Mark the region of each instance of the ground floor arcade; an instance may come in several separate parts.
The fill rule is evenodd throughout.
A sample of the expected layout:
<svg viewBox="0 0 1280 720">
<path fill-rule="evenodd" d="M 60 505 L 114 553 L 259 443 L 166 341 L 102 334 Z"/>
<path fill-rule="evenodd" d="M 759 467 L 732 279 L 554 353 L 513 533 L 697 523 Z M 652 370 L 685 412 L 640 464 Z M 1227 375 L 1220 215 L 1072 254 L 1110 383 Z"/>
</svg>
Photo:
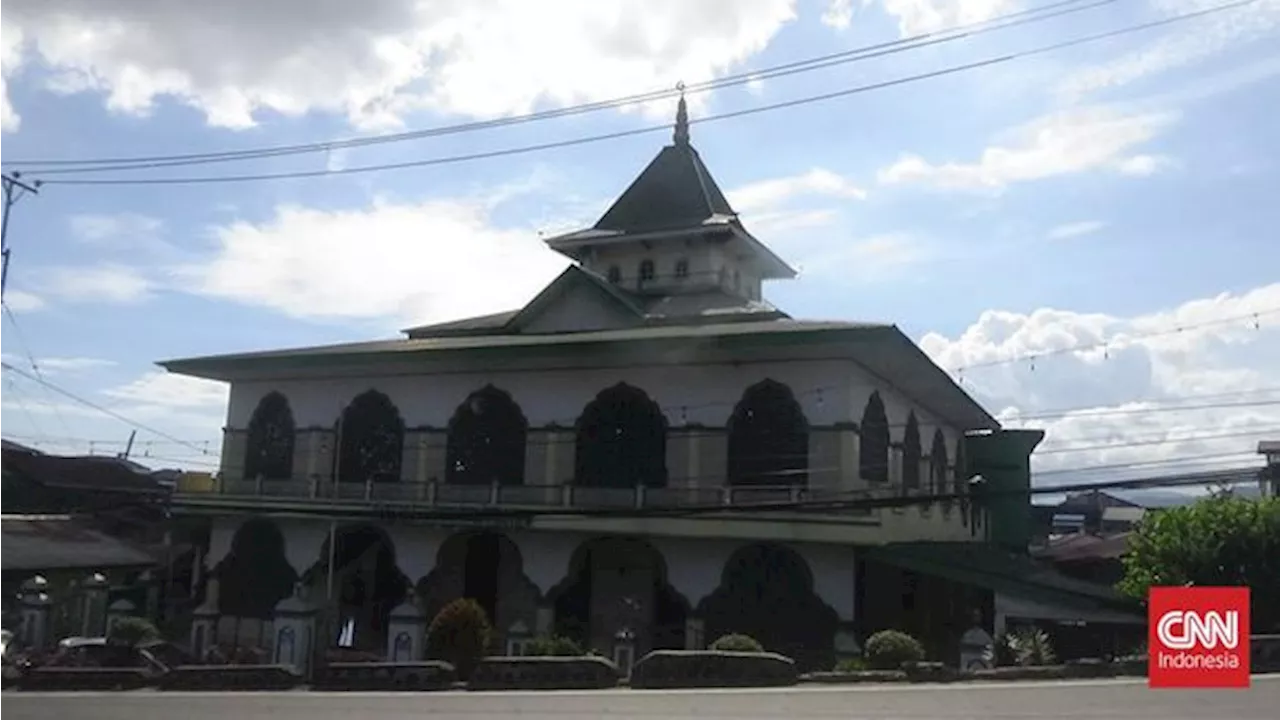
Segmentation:
<svg viewBox="0 0 1280 720">
<path fill-rule="evenodd" d="M 1018 589 L 1008 584 L 993 588 L 985 575 L 957 576 L 952 566 L 938 572 L 910 563 L 895 565 L 892 553 L 837 544 L 536 531 L 517 527 L 449 527 L 404 523 L 344 523 L 318 519 L 222 517 L 213 520 L 204 565 L 217 580 L 217 643 L 270 649 L 277 608 L 299 591 L 319 609 L 316 650 L 341 646 L 389 657 L 395 615 L 409 600 L 428 622 L 445 604 L 459 597 L 473 598 L 487 611 L 494 628 L 492 652 L 519 653 L 521 643 L 537 635 L 559 634 L 609 658 L 624 644 L 635 657 L 655 648 L 698 649 L 727 633 L 747 633 L 772 650 L 794 657 L 805 670 L 830 670 L 840 655 L 857 653 L 858 642 L 879 629 L 902 629 L 919 637 L 936 659 L 952 660 L 961 634 L 971 626 L 976 611 L 990 631 L 1000 624 L 997 595 Z"/>
</svg>

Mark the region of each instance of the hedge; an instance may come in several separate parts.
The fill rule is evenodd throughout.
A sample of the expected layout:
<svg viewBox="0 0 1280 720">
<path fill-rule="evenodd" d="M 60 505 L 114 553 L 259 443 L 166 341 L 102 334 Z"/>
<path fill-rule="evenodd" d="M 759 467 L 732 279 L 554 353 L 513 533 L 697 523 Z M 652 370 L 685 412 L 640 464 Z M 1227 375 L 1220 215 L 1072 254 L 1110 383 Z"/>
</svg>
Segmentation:
<svg viewBox="0 0 1280 720">
<path fill-rule="evenodd" d="M 317 672 L 312 683 L 312 688 L 322 690 L 349 691 L 421 691 L 451 689 L 457 680 L 455 668 L 450 664 L 442 661 L 426 661 L 422 662 L 331 663 Z"/>
<path fill-rule="evenodd" d="M 155 678 L 154 674 L 146 669 L 138 668 L 65 667 L 51 666 L 35 668 L 25 671 L 15 679 L 17 688 L 23 690 L 67 691 L 72 690 L 127 690 L 141 688 L 153 683 Z"/>
<path fill-rule="evenodd" d="M 777 653 L 750 653 L 719 651 L 692 651 L 658 650 L 649 653 L 636 663 L 631 674 L 630 685 L 634 688 L 742 687 L 766 687 L 795 685 L 798 681 L 798 674 L 794 661 Z"/>
<path fill-rule="evenodd" d="M 602 689 L 616 687 L 619 676 L 617 667 L 613 662 L 598 656 L 569 657 L 563 656 L 523 656 L 519 657 L 486 657 L 479 662 L 467 683 L 467 690 Z"/>
<path fill-rule="evenodd" d="M 296 688 L 305 682 L 303 676 L 294 668 L 280 665 L 196 665 L 175 667 L 159 678 L 158 687 L 162 690 L 282 690 Z"/>
</svg>

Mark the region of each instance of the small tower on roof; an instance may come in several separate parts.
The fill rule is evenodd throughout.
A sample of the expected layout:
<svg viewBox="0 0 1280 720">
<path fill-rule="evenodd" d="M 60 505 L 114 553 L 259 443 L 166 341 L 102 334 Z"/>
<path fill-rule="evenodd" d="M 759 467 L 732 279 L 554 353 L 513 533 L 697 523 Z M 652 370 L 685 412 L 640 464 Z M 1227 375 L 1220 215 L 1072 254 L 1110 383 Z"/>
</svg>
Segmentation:
<svg viewBox="0 0 1280 720">
<path fill-rule="evenodd" d="M 548 246 L 574 260 L 623 289 L 642 296 L 662 296 L 718 293 L 749 301 L 762 300 L 762 283 L 767 280 L 795 278 L 797 272 L 745 229 L 691 142 L 687 104 L 681 88 L 671 145 L 666 145 L 591 228 L 546 240 Z"/>
</svg>

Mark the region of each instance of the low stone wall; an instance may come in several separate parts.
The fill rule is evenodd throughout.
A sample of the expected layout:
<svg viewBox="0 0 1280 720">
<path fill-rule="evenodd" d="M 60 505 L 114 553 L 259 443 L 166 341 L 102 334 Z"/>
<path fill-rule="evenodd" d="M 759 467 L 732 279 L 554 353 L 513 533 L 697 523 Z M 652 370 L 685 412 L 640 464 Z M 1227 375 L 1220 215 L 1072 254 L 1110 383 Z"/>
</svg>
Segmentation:
<svg viewBox="0 0 1280 720">
<path fill-rule="evenodd" d="M 172 668 L 158 679 L 157 687 L 162 690 L 224 690 L 239 691 L 292 689 L 301 686 L 305 679 L 296 669 L 287 666 L 273 665 L 192 665 Z"/>
<path fill-rule="evenodd" d="M 790 658 L 774 653 L 749 653 L 741 652 L 657 650 L 645 655 L 633 668 L 630 683 L 631 687 L 642 689 L 712 687 L 769 687 L 796 685 L 799 676 L 794 663 Z"/>
<path fill-rule="evenodd" d="M 1250 637 L 1251 661 L 1251 670 L 1256 673 L 1263 673 L 1280 672 L 1280 634 L 1272 634 L 1270 635 L 1255 635 Z"/>
<path fill-rule="evenodd" d="M 14 679 L 17 688 L 21 690 L 49 691 L 130 690 L 145 687 L 155 682 L 155 674 L 140 668 L 59 667 L 42 667 L 30 669 Z"/>
<path fill-rule="evenodd" d="M 311 684 L 312 689 L 343 691 L 421 691 L 451 689 L 457 681 L 456 669 L 450 664 L 441 660 L 420 662 L 394 663 L 390 662 L 374 663 L 355 662 L 351 663 L 331 663 L 317 672 Z"/>
<path fill-rule="evenodd" d="M 482 660 L 473 672 L 467 683 L 467 689 L 475 691 L 494 690 L 585 689 L 601 689 L 617 687 L 619 676 L 617 666 L 605 658 L 593 656 L 573 657 L 523 657 L 489 657 Z"/>
</svg>

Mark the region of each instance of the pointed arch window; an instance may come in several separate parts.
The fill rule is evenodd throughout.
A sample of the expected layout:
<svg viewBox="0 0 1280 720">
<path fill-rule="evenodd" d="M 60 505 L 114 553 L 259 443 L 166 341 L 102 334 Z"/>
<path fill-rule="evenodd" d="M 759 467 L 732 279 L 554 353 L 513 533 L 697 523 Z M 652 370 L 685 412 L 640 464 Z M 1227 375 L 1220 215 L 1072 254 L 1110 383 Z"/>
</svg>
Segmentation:
<svg viewBox="0 0 1280 720">
<path fill-rule="evenodd" d="M 641 485 L 648 487 L 664 487 L 667 481 L 666 454 L 667 421 L 661 408 L 642 390 L 622 382 L 601 392 L 584 410 L 577 422 L 575 457 L 575 484 L 596 487 L 631 488 Z"/>
<path fill-rule="evenodd" d="M 921 481 L 921 469 L 922 449 L 918 422 L 914 410 L 909 415 L 902 442 L 903 463 L 902 472 L 902 482 L 904 490 L 912 491 L 920 489 Z"/>
<path fill-rule="evenodd" d="M 472 485 L 518 485 L 523 483 L 525 465 L 525 451 L 528 423 L 519 406 L 507 392 L 490 385 L 473 393 L 458 407 L 449 423 L 445 477 L 448 483 Z"/>
<path fill-rule="evenodd" d="M 639 266 L 639 278 L 640 282 L 648 282 L 654 280 L 655 276 L 655 266 L 653 261 L 649 259 L 644 259 Z"/>
<path fill-rule="evenodd" d="M 884 405 L 880 395 L 877 391 L 872 393 L 865 406 L 860 425 L 859 457 L 860 475 L 862 479 L 875 483 L 888 483 L 889 476 L 890 432 Z"/>
<path fill-rule="evenodd" d="M 748 388 L 738 403 L 729 422 L 727 482 L 736 486 L 803 486 L 807 485 L 809 443 L 808 422 L 802 409 L 788 385 L 767 379 Z"/>
<path fill-rule="evenodd" d="M 622 277 L 620 268 L 616 265 L 611 265 L 607 271 L 607 278 L 610 283 L 617 284 L 621 282 Z"/>
<path fill-rule="evenodd" d="M 272 391 L 260 400 L 250 420 L 246 441 L 246 452 L 244 462 L 244 478 L 249 479 L 283 480 L 292 478 L 295 441 L 295 425 L 289 402 L 283 394 Z"/>
<path fill-rule="evenodd" d="M 968 481 L 969 477 L 965 449 L 965 439 L 963 434 L 957 439 L 952 478 L 955 493 L 960 496 L 959 503 L 962 525 L 968 525 L 970 504 L 968 497 L 969 486 Z"/>
<path fill-rule="evenodd" d="M 679 259 L 675 265 L 675 272 L 674 272 L 676 279 L 681 280 L 687 279 L 689 275 L 689 262 L 685 259 Z"/>
<path fill-rule="evenodd" d="M 339 464 L 339 482 L 347 483 L 380 482 L 397 482 L 400 478 L 405 426 L 398 409 L 386 395 L 376 390 L 369 390 L 355 398 L 342 413 L 339 430 L 341 438 Z"/>
<path fill-rule="evenodd" d="M 948 492 L 948 452 L 945 437 L 941 429 L 936 429 L 933 438 L 930 453 L 930 488 L 932 493 L 943 494 Z M 951 508 L 951 501 L 943 499 L 940 503 L 945 512 Z"/>
</svg>

